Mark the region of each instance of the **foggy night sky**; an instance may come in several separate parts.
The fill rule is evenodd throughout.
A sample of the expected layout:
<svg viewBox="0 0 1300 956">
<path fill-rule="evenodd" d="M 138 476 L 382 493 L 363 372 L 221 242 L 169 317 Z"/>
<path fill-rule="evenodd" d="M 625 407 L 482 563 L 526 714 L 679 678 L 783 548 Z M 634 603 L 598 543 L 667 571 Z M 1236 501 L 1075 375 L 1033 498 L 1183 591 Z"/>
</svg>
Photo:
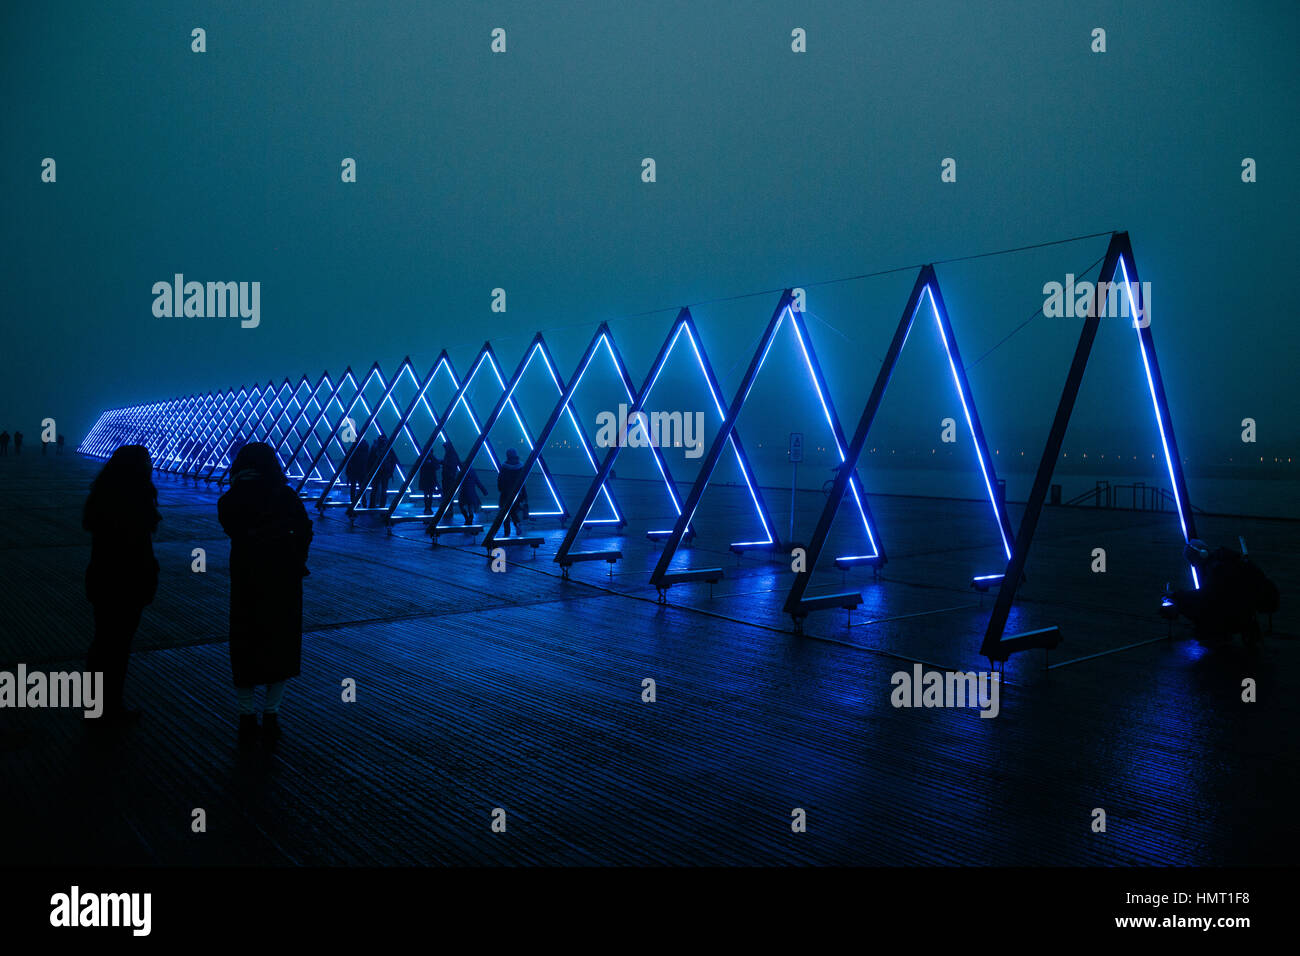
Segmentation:
<svg viewBox="0 0 1300 956">
<path fill-rule="evenodd" d="M 1294 3 L 1035 2 L 745 3 L 173 3 L 8 5 L 0 17 L 5 122 L 0 127 L 4 279 L 0 426 L 38 441 L 40 418 L 53 416 L 74 447 L 104 408 L 239 385 L 414 358 L 423 371 L 445 346 L 463 369 L 486 337 L 510 365 L 534 331 L 545 329 L 566 376 L 598 322 L 608 319 L 638 383 L 681 304 L 1114 229 L 1130 230 L 1139 270 L 1153 286 L 1153 331 L 1189 473 L 1240 451 L 1240 419 L 1258 419 L 1260 456 L 1295 452 L 1299 337 L 1291 294 L 1300 245 L 1295 226 L 1300 9 Z M 936 268 L 968 365 L 1042 304 L 1041 287 L 1100 258 L 1106 238 Z M 1039 453 L 1078 332 L 1078 320 L 1039 318 L 970 373 L 990 443 Z M 915 276 L 910 273 L 809 289 L 809 323 L 846 430 L 852 431 Z M 1109 442 L 1140 454 L 1154 446 L 1149 408 L 1129 414 L 1142 396 L 1132 331 L 1104 329 L 1066 448 Z M 196 281 L 261 281 L 261 327 L 241 330 L 237 319 L 154 318 L 152 284 L 179 272 Z M 729 398 L 778 296 L 693 309 Z M 900 376 L 881 417 L 935 388 L 930 368 Z M 489 312 L 491 289 L 507 289 L 509 312 Z M 505 27 L 509 52 L 492 55 L 489 32 Z M 190 29 L 206 28 L 208 53 L 190 52 Z M 790 52 L 791 28 L 807 29 L 808 53 Z M 342 158 L 357 159 L 358 183 L 340 183 Z M 942 158 L 957 159 L 957 183 L 939 182 Z M 1258 183 L 1241 183 L 1242 157 L 1258 161 Z M 1108 53 L 1090 52 L 1090 30 L 1106 29 Z M 41 159 L 57 160 L 57 184 L 41 183 Z M 657 183 L 639 181 L 644 156 L 657 160 Z M 617 317 L 663 307 L 671 310 L 634 320 Z"/>
</svg>

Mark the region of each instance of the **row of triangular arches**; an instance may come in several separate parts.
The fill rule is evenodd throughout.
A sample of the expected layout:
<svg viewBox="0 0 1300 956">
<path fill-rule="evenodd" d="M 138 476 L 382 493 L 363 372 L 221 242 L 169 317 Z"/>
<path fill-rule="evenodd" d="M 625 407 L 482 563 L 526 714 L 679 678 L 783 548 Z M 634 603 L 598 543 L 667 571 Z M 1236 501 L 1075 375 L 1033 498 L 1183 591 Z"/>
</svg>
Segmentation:
<svg viewBox="0 0 1300 956">
<path fill-rule="evenodd" d="M 687 496 L 682 499 L 667 460 L 652 442 L 647 445 L 676 518 L 672 528 L 651 531 L 648 536 L 664 545 L 651 578 L 663 601 L 670 586 L 687 581 L 717 580 L 721 569 L 672 567 L 679 546 L 694 535 L 693 517 L 718 463 L 725 456 L 735 459 L 753 508 L 759 536 L 730 544 L 733 551 L 767 550 L 787 558 L 796 542 L 782 541 L 747 456 L 736 422 L 780 329 L 790 327 L 842 467 L 804 550 L 803 570 L 797 569 L 784 609 L 798 622 L 817 608 L 851 605 L 852 594 L 809 595 L 807 591 L 838 508 L 846 499 L 862 528 L 862 549 L 834 559 L 839 567 L 883 565 L 885 553 L 856 467 L 899 355 L 916 320 L 934 320 L 946 352 L 949 377 L 959 399 L 1007 563 L 1001 584 L 983 650 L 993 658 L 1008 647 L 1002 633 L 1096 330 L 1097 315 L 1086 321 L 1019 534 L 1011 527 L 953 330 L 933 268 L 925 265 L 920 271 L 853 437 L 844 433 L 793 290 L 783 292 L 731 401 L 727 403 L 688 308 L 680 310 L 639 388 L 633 380 L 606 323 L 599 325 L 566 383 L 541 332 L 533 338 L 512 373 L 506 374 L 490 342 L 484 344 L 462 378 L 445 350 L 421 376 L 409 356 L 387 377 L 377 362 L 359 376 L 349 367 L 340 375 L 247 387 L 104 411 L 77 451 L 105 458 L 123 444 L 145 444 L 160 472 L 224 484 L 239 445 L 260 440 L 274 447 L 293 487 L 320 509 L 346 507 L 349 517 L 370 512 L 390 524 L 420 520 L 435 533 L 444 528 L 474 462 L 483 455 L 495 472 L 503 459 L 490 437 L 499 421 L 513 426 L 522 439 L 524 480 L 537 471 L 546 493 L 530 513 L 557 516 L 568 527 L 554 558 L 566 571 L 578 560 L 619 560 L 621 552 L 577 550 L 579 532 L 596 524 L 622 528 L 628 523 L 608 483 L 627 434 L 604 450 L 595 447 L 572 411 L 575 392 L 592 364 L 609 359 L 626 397 L 630 427 L 636 428 L 667 362 L 677 349 L 690 349 L 718 416 L 717 429 Z M 1185 538 L 1193 538 L 1192 517 L 1149 328 L 1141 326 L 1137 335 Z M 594 477 L 572 512 L 562 498 L 542 450 L 559 428 L 571 428 Z M 557 402 L 541 429 L 530 429 L 515 396 L 526 371 L 540 366 L 554 387 Z M 458 470 L 443 470 L 437 495 L 422 478 L 456 417 L 473 438 Z M 1140 291 L 1127 233 L 1116 233 L 1108 249 L 1098 287 L 1121 275 L 1129 297 Z M 520 541 L 499 534 L 514 499 L 484 508 L 483 543 L 490 548 Z M 469 398 L 481 376 L 496 384 L 499 396 L 485 415 Z M 398 447 L 413 451 L 399 461 Z"/>
</svg>

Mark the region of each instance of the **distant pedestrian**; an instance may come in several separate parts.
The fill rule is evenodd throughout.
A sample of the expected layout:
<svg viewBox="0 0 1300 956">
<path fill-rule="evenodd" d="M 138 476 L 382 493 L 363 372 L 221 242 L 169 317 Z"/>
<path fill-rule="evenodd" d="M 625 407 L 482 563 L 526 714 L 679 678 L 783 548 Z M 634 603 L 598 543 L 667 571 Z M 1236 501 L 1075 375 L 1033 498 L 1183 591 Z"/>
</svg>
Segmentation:
<svg viewBox="0 0 1300 956">
<path fill-rule="evenodd" d="M 254 704 L 255 687 L 266 684 L 262 731 L 272 741 L 280 732 L 278 717 L 287 679 L 300 675 L 302 634 L 303 579 L 308 573 L 306 563 L 313 527 L 299 496 L 289 487 L 273 450 L 263 442 L 245 444 L 232 467 L 231 488 L 218 500 L 218 518 L 231 540 L 230 657 L 239 714 L 239 738 L 242 744 L 253 741 L 259 730 Z"/>
<path fill-rule="evenodd" d="M 58 434 L 56 441 L 57 449 L 56 454 L 61 455 L 63 451 L 65 439 L 63 434 Z"/>
<path fill-rule="evenodd" d="M 10 443 L 10 434 L 6 431 L 0 431 L 0 457 L 7 456 L 9 441 Z"/>
<path fill-rule="evenodd" d="M 459 508 L 467 526 L 474 523 L 475 515 L 482 507 L 482 502 L 479 491 L 486 493 L 486 489 L 473 468 L 463 467 L 464 477 L 460 484 L 459 497 Z"/>
<path fill-rule="evenodd" d="M 432 496 L 439 491 L 438 474 L 442 463 L 430 452 L 420 467 L 418 478 L 419 482 L 419 490 L 423 493 L 424 503 L 424 515 L 432 515 Z"/>
<path fill-rule="evenodd" d="M 15 456 L 20 455 L 23 441 L 23 433 L 16 430 L 13 437 Z"/>
<path fill-rule="evenodd" d="M 370 508 L 378 510 L 386 509 L 387 487 L 396 468 L 395 453 L 392 440 L 381 433 L 371 451 L 368 472 L 372 475 L 371 484 Z"/>
<path fill-rule="evenodd" d="M 349 501 L 354 505 L 359 503 L 360 494 L 365 490 L 361 486 L 365 479 L 370 457 L 370 443 L 363 438 L 355 446 L 348 457 L 344 468 L 349 488 Z"/>
<path fill-rule="evenodd" d="M 387 501 L 388 489 L 400 464 L 397 454 L 397 448 L 394 440 L 390 438 L 387 442 L 387 454 L 381 462 L 379 468 L 378 477 L 381 482 L 380 491 L 380 502 L 379 506 L 382 510 L 387 508 Z"/>
<path fill-rule="evenodd" d="M 441 469 L 443 496 L 448 497 L 454 494 L 461 469 L 461 462 L 458 454 L 451 441 L 447 440 L 443 444 L 444 452 Z"/>
<path fill-rule="evenodd" d="M 147 449 L 140 445 L 119 446 L 95 478 L 84 507 L 82 525 L 92 535 L 91 556 L 85 575 L 85 591 L 94 611 L 94 637 L 86 659 L 87 672 L 103 674 L 103 718 L 114 720 L 137 717 L 139 713 L 125 709 L 123 695 L 131 644 L 145 608 L 155 598 L 159 577 L 159 565 L 153 553 L 152 536 L 161 519 L 157 506 L 157 491 L 151 480 L 152 463 Z"/>
<path fill-rule="evenodd" d="M 521 519 L 527 513 L 527 494 L 524 485 L 524 469 L 516 451 L 513 447 L 507 451 L 506 459 L 498 474 L 499 507 L 505 515 L 503 528 L 507 537 L 512 535 L 511 527 L 513 523 L 514 535 L 522 535 Z"/>
</svg>

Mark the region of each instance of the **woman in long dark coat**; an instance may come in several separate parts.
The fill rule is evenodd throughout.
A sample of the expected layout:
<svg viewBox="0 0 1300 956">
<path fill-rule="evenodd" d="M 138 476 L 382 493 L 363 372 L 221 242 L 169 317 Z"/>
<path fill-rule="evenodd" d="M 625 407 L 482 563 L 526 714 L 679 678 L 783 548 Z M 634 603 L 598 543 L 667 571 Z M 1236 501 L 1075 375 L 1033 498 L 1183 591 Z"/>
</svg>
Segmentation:
<svg viewBox="0 0 1300 956">
<path fill-rule="evenodd" d="M 461 462 L 458 454 L 451 441 L 447 439 L 444 443 L 444 457 L 442 461 L 442 486 L 444 494 L 451 494 L 460 476 Z"/>
<path fill-rule="evenodd" d="M 302 580 L 307 574 L 306 562 L 313 526 L 298 495 L 289 487 L 273 450 L 263 442 L 246 444 L 233 464 L 231 489 L 218 500 L 218 517 L 231 542 L 230 571 L 231 579 L 230 656 L 239 709 L 239 734 L 242 742 L 255 738 L 259 727 L 254 706 L 255 686 L 266 685 L 262 730 L 272 739 L 279 734 L 278 715 L 286 680 L 299 675 L 302 637 Z"/>
<path fill-rule="evenodd" d="M 479 494 L 480 490 L 486 494 L 486 489 L 473 468 L 461 466 L 464 477 L 461 483 L 459 495 L 459 508 L 467 526 L 474 523 L 475 514 L 482 509 L 482 500 Z"/>
<path fill-rule="evenodd" d="M 512 448 L 507 451 L 506 460 L 502 464 L 498 474 L 497 483 L 499 494 L 499 509 L 507 509 L 503 527 L 506 537 L 511 536 L 512 523 L 515 535 L 523 535 L 522 518 L 527 514 L 527 492 L 524 483 L 524 469 L 516 450 Z"/>
<path fill-rule="evenodd" d="M 159 565 L 153 553 L 152 536 L 161 519 L 157 506 L 157 491 L 151 480 L 152 464 L 148 450 L 139 444 L 118 447 L 93 482 L 83 513 L 83 528 L 92 534 L 91 558 L 85 574 L 85 590 L 94 610 L 94 637 L 85 663 L 89 673 L 103 673 L 103 718 L 120 719 L 137 715 L 124 707 L 122 698 L 130 648 L 145 606 L 152 602 L 158 585 Z"/>
<path fill-rule="evenodd" d="M 424 514 L 428 515 L 432 514 L 432 496 L 439 491 L 438 477 L 441 461 L 433 455 L 431 450 L 420 468 L 418 477 L 419 489 L 424 499 Z"/>
</svg>

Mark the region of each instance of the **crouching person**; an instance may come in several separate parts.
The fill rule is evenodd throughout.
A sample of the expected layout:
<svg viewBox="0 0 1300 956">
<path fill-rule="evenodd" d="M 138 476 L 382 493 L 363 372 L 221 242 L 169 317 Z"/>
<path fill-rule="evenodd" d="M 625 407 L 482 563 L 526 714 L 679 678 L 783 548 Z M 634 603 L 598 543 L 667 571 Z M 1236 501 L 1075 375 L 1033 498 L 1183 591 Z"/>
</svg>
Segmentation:
<svg viewBox="0 0 1300 956">
<path fill-rule="evenodd" d="M 1212 550 L 1200 539 L 1191 539 L 1184 548 L 1184 557 L 1197 571 L 1200 589 L 1174 592 L 1168 596 L 1174 607 L 1193 624 L 1195 635 L 1199 640 L 1209 643 L 1228 641 L 1236 634 L 1241 634 L 1245 643 L 1252 644 L 1260 638 L 1259 614 L 1273 614 L 1279 605 L 1279 590 L 1246 555 L 1225 547 Z"/>
</svg>

